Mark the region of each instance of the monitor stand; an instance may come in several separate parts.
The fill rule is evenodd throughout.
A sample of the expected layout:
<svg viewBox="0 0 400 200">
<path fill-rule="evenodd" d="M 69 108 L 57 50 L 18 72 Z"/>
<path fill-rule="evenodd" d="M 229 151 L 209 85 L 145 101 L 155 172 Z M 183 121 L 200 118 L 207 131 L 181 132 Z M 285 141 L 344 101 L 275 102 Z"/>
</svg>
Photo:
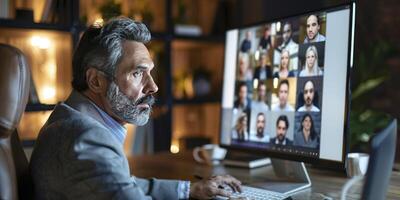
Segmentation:
<svg viewBox="0 0 400 200">
<path fill-rule="evenodd" d="M 311 181 L 308 174 L 303 162 L 298 162 L 271 158 L 272 165 L 275 176 L 268 175 L 267 180 L 262 180 L 259 182 L 255 181 L 248 185 L 256 187 L 289 195 L 304 189 L 311 187 Z"/>
</svg>

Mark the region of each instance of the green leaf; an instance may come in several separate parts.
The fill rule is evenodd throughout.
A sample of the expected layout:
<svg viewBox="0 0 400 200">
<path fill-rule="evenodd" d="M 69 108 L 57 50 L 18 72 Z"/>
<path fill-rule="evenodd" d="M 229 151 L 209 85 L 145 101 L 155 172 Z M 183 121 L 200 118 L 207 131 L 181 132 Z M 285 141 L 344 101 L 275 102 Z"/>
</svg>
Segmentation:
<svg viewBox="0 0 400 200">
<path fill-rule="evenodd" d="M 378 86 L 388 78 L 385 76 L 380 76 L 382 77 L 374 78 L 370 79 L 359 85 L 352 94 L 352 98 L 353 100 L 359 97 L 365 93 L 371 90 L 372 90 Z"/>
</svg>

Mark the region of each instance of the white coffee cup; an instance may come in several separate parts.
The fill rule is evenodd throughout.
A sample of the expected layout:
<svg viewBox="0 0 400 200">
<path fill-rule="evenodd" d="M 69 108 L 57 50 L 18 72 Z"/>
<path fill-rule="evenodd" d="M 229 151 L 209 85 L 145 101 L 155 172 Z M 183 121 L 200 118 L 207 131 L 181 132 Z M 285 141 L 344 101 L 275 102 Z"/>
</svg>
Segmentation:
<svg viewBox="0 0 400 200">
<path fill-rule="evenodd" d="M 348 177 L 360 176 L 364 176 L 366 172 L 368 167 L 369 155 L 365 153 L 348 153 L 347 156 L 345 166 L 346 164 L 346 172 Z"/>
<path fill-rule="evenodd" d="M 207 144 L 200 147 L 196 147 L 193 151 L 193 156 L 196 161 L 200 163 L 203 163 L 211 165 L 217 165 L 221 162 L 220 161 L 224 159 L 227 151 L 225 150 L 227 149 L 222 148 L 215 144 Z"/>
</svg>

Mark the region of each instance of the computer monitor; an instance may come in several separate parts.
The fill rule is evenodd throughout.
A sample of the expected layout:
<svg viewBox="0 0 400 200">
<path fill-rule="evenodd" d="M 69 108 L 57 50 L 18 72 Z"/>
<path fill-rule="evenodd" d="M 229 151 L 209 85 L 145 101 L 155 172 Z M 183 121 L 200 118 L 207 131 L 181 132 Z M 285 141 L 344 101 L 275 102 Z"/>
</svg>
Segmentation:
<svg viewBox="0 0 400 200">
<path fill-rule="evenodd" d="M 220 137 L 220 145 L 226 148 L 256 153 L 274 158 L 312 163 L 332 163 L 342 165 L 345 159 L 346 151 L 346 138 L 348 131 L 348 123 L 350 88 L 350 72 L 353 62 L 354 25 L 355 19 L 355 6 L 353 2 L 348 4 L 288 17 L 282 17 L 254 25 L 228 30 L 226 36 Z"/>
</svg>

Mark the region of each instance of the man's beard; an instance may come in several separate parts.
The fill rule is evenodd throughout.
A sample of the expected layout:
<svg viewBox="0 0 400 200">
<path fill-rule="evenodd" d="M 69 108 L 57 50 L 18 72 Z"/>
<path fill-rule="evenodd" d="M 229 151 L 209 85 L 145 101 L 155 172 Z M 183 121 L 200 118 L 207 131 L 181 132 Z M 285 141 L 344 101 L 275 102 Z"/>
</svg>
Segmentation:
<svg viewBox="0 0 400 200">
<path fill-rule="evenodd" d="M 306 106 L 309 107 L 312 105 L 312 101 L 311 98 L 307 97 L 305 103 Z"/>
<path fill-rule="evenodd" d="M 260 128 L 262 127 L 258 127 L 257 129 L 257 133 L 256 136 L 262 138 L 264 137 L 264 127 Z"/>
<path fill-rule="evenodd" d="M 136 101 L 128 98 L 124 93 L 120 91 L 119 87 L 112 81 L 107 91 L 107 99 L 111 106 L 112 111 L 120 118 L 129 123 L 141 126 L 146 124 L 149 118 L 152 109 L 151 108 L 155 101 L 155 99 L 152 95 L 148 95 L 141 98 Z M 147 108 L 141 108 L 137 106 L 140 104 L 147 104 L 150 106 Z"/>
</svg>

